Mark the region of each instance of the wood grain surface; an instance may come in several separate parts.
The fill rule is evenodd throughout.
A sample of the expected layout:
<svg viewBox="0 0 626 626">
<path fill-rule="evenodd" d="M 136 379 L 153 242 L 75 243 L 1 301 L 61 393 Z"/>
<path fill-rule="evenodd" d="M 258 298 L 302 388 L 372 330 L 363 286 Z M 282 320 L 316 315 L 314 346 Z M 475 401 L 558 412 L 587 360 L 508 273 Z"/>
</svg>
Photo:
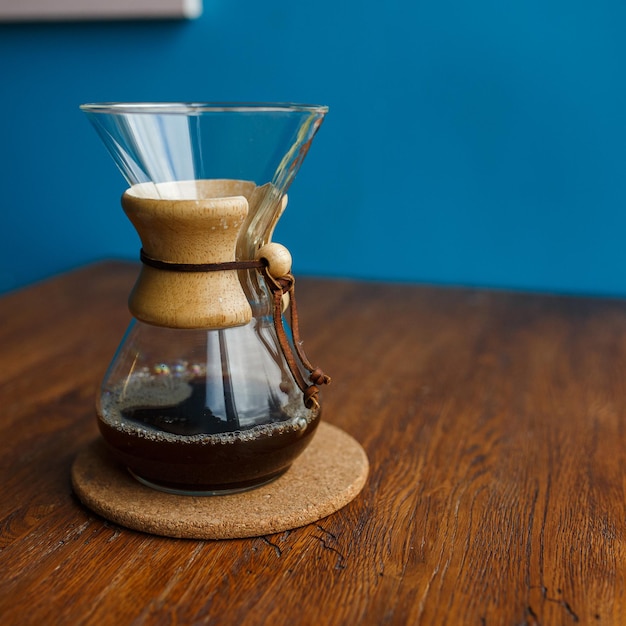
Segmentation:
<svg viewBox="0 0 626 626">
<path fill-rule="evenodd" d="M 114 262 L 94 265 L 0 298 L 0 622 L 4 624 L 231 624 L 314 625 L 399 624 L 500 626 L 593 624 L 626 625 L 625 467 L 626 463 L 626 302 L 458 289 L 300 279 L 297 289 L 302 332 L 309 355 L 334 377 L 324 393 L 324 417 L 362 442 L 372 466 L 364 491 L 344 509 L 310 526 L 262 538 L 221 541 L 174 540 L 145 535 L 108 523 L 82 506 L 70 491 L 70 467 L 78 449 L 97 436 L 93 405 L 98 384 L 129 321 L 126 300 L 139 266 Z"/>
</svg>

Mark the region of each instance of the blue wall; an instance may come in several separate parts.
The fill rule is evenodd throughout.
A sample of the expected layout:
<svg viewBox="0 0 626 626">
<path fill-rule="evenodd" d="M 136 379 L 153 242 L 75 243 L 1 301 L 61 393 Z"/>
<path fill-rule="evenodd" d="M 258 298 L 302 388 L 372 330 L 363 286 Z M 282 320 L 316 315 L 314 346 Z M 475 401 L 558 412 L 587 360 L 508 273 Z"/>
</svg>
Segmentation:
<svg viewBox="0 0 626 626">
<path fill-rule="evenodd" d="M 626 5 L 618 0 L 421 1 L 319 0 L 315 3 L 245 0 L 205 0 L 204 16 L 195 21 L 0 25 L 0 171 L 2 222 L 0 229 L 0 290 L 5 291 L 89 261 L 109 257 L 137 258 L 138 240 L 118 205 L 125 184 L 77 105 L 88 100 L 286 100 L 329 104 L 330 112 L 291 191 L 291 203 L 276 237 L 293 250 L 296 273 L 626 296 L 626 92 Z"/>
</svg>

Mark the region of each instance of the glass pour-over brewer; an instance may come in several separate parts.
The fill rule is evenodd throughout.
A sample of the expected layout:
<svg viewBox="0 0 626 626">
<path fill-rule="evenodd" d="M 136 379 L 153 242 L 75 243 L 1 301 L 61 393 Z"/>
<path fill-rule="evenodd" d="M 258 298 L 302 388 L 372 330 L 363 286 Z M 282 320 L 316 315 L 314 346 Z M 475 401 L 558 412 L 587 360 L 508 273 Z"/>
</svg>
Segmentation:
<svg viewBox="0 0 626 626">
<path fill-rule="evenodd" d="M 167 492 L 196 494 L 237 492 L 269 482 L 284 473 L 309 442 L 320 420 L 319 387 L 330 379 L 310 363 L 300 346 L 290 253 L 270 239 L 287 202 L 286 191 L 295 176 L 326 113 L 327 107 L 277 104 L 228 105 L 214 104 L 83 104 L 82 107 L 131 187 L 123 194 L 122 207 L 141 238 L 141 270 L 128 304 L 134 318 L 105 376 L 97 402 L 98 425 L 109 450 L 140 482 Z"/>
</svg>

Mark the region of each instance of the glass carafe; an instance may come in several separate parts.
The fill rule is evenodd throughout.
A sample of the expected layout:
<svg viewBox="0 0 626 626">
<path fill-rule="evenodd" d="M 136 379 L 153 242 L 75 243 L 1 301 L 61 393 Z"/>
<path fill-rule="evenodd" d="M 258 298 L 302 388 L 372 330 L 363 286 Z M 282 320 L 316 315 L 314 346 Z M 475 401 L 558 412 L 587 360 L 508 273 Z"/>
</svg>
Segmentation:
<svg viewBox="0 0 626 626">
<path fill-rule="evenodd" d="M 286 193 L 327 111 L 326 107 L 288 104 L 104 103 L 81 106 L 130 185 L 122 199 L 123 209 L 141 237 L 141 271 L 128 302 L 133 319 L 107 371 L 97 401 L 98 426 L 111 454 L 144 484 L 173 493 L 207 494 L 236 492 L 261 485 L 283 474 L 311 440 L 321 416 L 318 388 L 330 379 L 305 358 L 298 335 L 290 256 L 287 249 L 271 241 L 274 228 L 287 203 Z M 283 311 L 291 311 L 291 327 L 284 318 Z"/>
</svg>

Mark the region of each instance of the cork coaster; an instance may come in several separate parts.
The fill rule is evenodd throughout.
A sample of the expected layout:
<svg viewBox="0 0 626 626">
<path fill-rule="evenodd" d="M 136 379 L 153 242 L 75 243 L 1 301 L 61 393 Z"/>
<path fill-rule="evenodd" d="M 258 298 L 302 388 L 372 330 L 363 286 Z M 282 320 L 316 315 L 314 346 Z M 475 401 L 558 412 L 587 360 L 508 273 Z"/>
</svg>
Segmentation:
<svg viewBox="0 0 626 626">
<path fill-rule="evenodd" d="M 310 444 L 286 473 L 273 482 L 249 491 L 231 495 L 203 496 L 175 495 L 154 490 L 139 483 L 123 468 L 110 459 L 100 440 L 94 441 L 79 453 L 72 466 L 72 482 L 75 493 L 86 506 L 109 520 L 131 529 L 169 537 L 203 539 L 219 539 L 251 537 L 280 532 L 312 523 L 337 511 L 356 497 L 365 483 L 369 468 L 367 456 L 358 442 L 339 428 L 322 422 Z"/>
</svg>

